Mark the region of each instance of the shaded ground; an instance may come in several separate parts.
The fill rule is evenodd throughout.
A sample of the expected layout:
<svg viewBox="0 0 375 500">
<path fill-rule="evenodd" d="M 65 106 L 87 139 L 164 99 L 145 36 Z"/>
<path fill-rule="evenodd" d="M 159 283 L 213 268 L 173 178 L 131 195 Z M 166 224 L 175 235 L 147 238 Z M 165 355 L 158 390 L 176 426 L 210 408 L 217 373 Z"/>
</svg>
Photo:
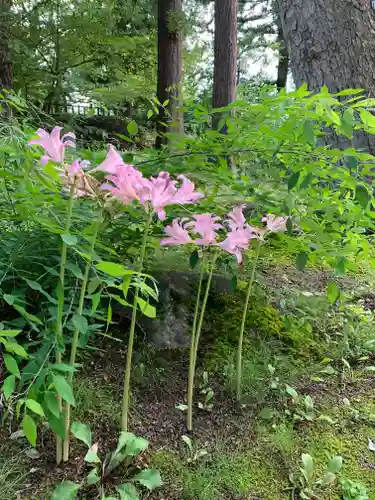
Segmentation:
<svg viewBox="0 0 375 500">
<path fill-rule="evenodd" d="M 271 339 L 264 341 L 254 337 L 251 341 L 260 343 L 261 349 L 249 351 L 247 363 L 256 370 L 246 372 L 251 379 L 259 377 L 259 382 L 249 381 L 255 392 L 248 397 L 245 406 L 240 408 L 233 399 L 229 377 L 224 369 L 209 375 L 209 384 L 214 392 L 212 412 L 195 409 L 195 428 L 193 451 L 189 451 L 180 436 L 186 434 L 184 413 L 175 407 L 186 400 L 187 353 L 183 351 L 154 350 L 149 347 L 139 345 L 135 357 L 133 404 L 130 423 L 131 431 L 150 440 L 150 448 L 141 459 L 140 466 L 149 465 L 160 469 L 165 485 L 160 491 L 143 495 L 147 499 L 184 500 L 226 500 L 245 499 L 274 500 L 291 498 L 289 475 L 299 470 L 301 453 L 309 453 L 315 458 L 317 478 L 322 474 L 329 458 L 337 454 L 343 457 L 343 468 L 339 476 L 359 481 L 366 485 L 369 499 L 375 499 L 375 453 L 368 449 L 368 439 L 375 439 L 374 373 L 366 368 L 375 364 L 371 354 L 361 361 L 354 357 L 349 369 L 343 370 L 339 358 L 328 361 L 334 370 L 327 374 L 327 361 L 308 359 L 294 348 L 284 346 L 283 341 Z M 81 482 L 86 471 L 83 459 L 86 450 L 74 439 L 70 463 L 57 469 L 54 465 L 54 444 L 48 429 L 40 432 L 38 448 L 43 454 L 39 459 L 31 460 L 25 456 L 26 444 L 22 441 L 8 442 L 8 431 L 2 430 L 0 449 L 0 500 L 17 499 L 49 499 L 54 486 L 65 478 Z M 92 358 L 87 359 L 76 388 L 78 412 L 73 413 L 73 419 L 90 424 L 101 451 L 114 448 L 117 439 L 125 349 L 119 344 L 106 340 Z M 272 301 L 277 304 L 284 286 L 297 295 L 302 291 L 314 292 L 318 296 L 325 289 L 328 277 L 325 273 L 302 274 L 287 268 L 264 276 L 264 288 L 273 290 Z M 314 418 L 297 421 L 294 416 L 304 412 L 303 397 L 310 394 L 314 403 Z M 372 297 L 366 283 L 347 280 L 344 284 L 348 290 L 353 290 L 362 297 Z M 319 493 L 319 500 L 343 498 L 336 483 L 329 491 Z M 285 391 L 285 383 L 292 384 L 298 394 L 298 400 L 293 400 Z M 111 480 L 109 486 L 120 483 L 126 471 L 120 469 Z M 87 488 L 80 498 L 97 499 L 95 490 Z M 276 373 L 271 376 L 266 370 L 271 361 Z M 264 359 L 262 341 L 266 346 L 270 359 Z M 202 357 L 201 367 L 206 365 Z M 198 394 L 197 401 L 203 397 Z"/>
</svg>

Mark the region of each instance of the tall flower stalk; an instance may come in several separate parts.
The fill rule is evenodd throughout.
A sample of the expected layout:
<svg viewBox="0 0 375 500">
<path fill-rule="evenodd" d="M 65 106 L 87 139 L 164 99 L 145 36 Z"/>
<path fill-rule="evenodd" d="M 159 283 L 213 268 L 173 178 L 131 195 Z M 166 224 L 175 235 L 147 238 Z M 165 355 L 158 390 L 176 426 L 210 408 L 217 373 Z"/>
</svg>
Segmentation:
<svg viewBox="0 0 375 500">
<path fill-rule="evenodd" d="M 134 294 L 133 306 L 131 320 L 128 343 L 126 362 L 124 378 L 123 396 L 122 403 L 121 430 L 126 432 L 128 429 L 129 403 L 130 399 L 130 383 L 133 351 L 134 337 L 137 313 L 137 307 L 139 292 L 139 287 L 136 287 Z M 150 211 L 147 216 L 142 242 L 139 262 L 137 268 L 137 272 L 142 272 L 144 260 L 146 252 L 147 240 L 152 218 L 152 212 Z"/>
<path fill-rule="evenodd" d="M 193 429 L 193 407 L 194 385 L 196 365 L 199 342 L 205 314 L 209 293 L 211 285 L 213 272 L 218 254 L 216 253 L 211 264 L 201 308 L 199 318 L 198 324 L 196 327 L 203 279 L 204 268 L 202 263 L 199 285 L 196 303 L 191 340 L 189 366 L 188 384 L 187 409 L 187 428 L 191 433 Z"/>
<path fill-rule="evenodd" d="M 103 210 L 104 209 L 100 208 L 95 222 L 91 239 L 90 247 L 84 272 L 80 295 L 77 313 L 78 315 L 82 315 L 83 311 L 89 275 L 96 243 L 100 227 L 102 222 Z M 71 405 L 66 401 L 64 409 L 65 440 L 63 444 L 63 460 L 67 462 L 69 458 L 70 436 L 70 425 Z M 70 384 L 73 382 L 74 370 L 79 339 L 79 329 L 75 328 L 72 341 L 70 357 L 70 365 L 72 369 L 67 376 Z"/>
<path fill-rule="evenodd" d="M 56 363 L 61 365 L 62 359 L 61 351 L 63 344 L 63 320 L 64 300 L 65 294 L 64 290 L 65 278 L 65 272 L 67 257 L 67 250 L 68 246 L 66 242 L 63 241 L 60 260 L 60 269 L 58 286 L 57 290 L 58 302 L 56 324 L 55 333 L 56 331 Z M 64 230 L 67 235 L 70 231 L 73 207 L 73 203 L 75 195 L 75 183 L 73 183 L 70 189 L 65 226 Z M 62 440 L 60 436 L 56 436 L 56 463 L 60 465 L 62 458 Z M 62 399 L 60 395 L 57 395 L 58 406 L 60 413 L 62 410 Z"/>
<path fill-rule="evenodd" d="M 258 240 L 257 245 L 255 256 L 253 261 L 251 274 L 247 290 L 243 312 L 242 319 L 238 341 L 237 354 L 236 386 L 236 397 L 238 402 L 242 401 L 241 400 L 242 394 L 242 379 L 243 363 L 242 358 L 244 333 L 249 306 L 251 296 L 252 296 L 253 287 L 255 279 L 256 269 L 262 244 L 262 240 Z"/>
</svg>

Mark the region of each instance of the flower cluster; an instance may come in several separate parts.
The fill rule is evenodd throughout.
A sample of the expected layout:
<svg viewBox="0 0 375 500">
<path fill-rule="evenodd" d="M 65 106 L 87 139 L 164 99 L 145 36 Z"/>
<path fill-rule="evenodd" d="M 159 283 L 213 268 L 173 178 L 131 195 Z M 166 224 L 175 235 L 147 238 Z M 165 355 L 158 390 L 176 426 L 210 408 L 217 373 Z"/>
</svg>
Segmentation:
<svg viewBox="0 0 375 500">
<path fill-rule="evenodd" d="M 75 196 L 94 196 L 97 181 L 91 175 L 96 172 L 104 172 L 106 182 L 101 185 L 100 191 L 107 192 L 110 198 L 118 199 L 124 204 L 128 204 L 134 201 L 138 201 L 144 207 L 147 212 L 151 211 L 156 213 L 162 221 L 165 217 L 165 207 L 174 204 L 182 205 L 195 203 L 205 196 L 195 190 L 194 183 L 182 175 L 178 177 L 179 182 L 171 179 L 168 172 L 160 172 L 157 177 L 146 178 L 134 166 L 126 164 L 119 153 L 110 145 L 106 158 L 98 167 L 91 169 L 88 174 L 84 169 L 88 166 L 88 162 L 81 162 L 77 159 L 70 165 L 63 165 L 60 176 L 64 185 L 68 187 L 75 186 Z M 61 127 L 55 127 L 50 135 L 42 129 L 37 130 L 40 139 L 33 139 L 28 143 L 42 146 L 47 154 L 41 157 L 41 161 L 44 165 L 49 161 L 59 164 L 63 164 L 65 156 L 65 146 L 74 146 L 75 134 L 66 134 L 61 137 Z"/>
<path fill-rule="evenodd" d="M 242 262 L 244 250 L 248 249 L 252 239 L 259 239 L 263 240 L 266 234 L 270 232 L 284 232 L 286 228 L 287 217 L 277 217 L 271 214 L 262 218 L 262 222 L 266 225 L 263 227 L 253 227 L 247 224 L 243 211 L 244 205 L 234 207 L 222 224 L 219 217 L 209 214 L 203 214 L 195 215 L 191 221 L 185 218 L 173 220 L 172 224 L 165 228 L 165 232 L 168 237 L 161 240 L 161 245 L 170 246 L 190 244 L 194 244 L 204 246 L 216 246 L 229 253 L 235 256 L 239 264 Z M 224 239 L 220 242 L 218 230 L 224 230 L 228 228 Z M 192 237 L 191 233 L 200 236 L 196 238 Z"/>
</svg>

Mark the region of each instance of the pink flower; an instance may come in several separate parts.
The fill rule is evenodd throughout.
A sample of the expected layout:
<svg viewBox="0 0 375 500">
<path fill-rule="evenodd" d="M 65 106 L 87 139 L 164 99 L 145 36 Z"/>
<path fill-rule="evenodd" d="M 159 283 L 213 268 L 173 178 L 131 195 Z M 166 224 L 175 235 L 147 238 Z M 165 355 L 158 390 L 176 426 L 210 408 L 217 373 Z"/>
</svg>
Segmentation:
<svg viewBox="0 0 375 500">
<path fill-rule="evenodd" d="M 286 217 L 277 217 L 276 215 L 270 214 L 266 214 L 268 215 L 262 218 L 262 222 L 266 224 L 266 227 L 268 231 L 273 232 L 285 232 L 286 230 L 286 226 L 288 218 Z"/>
<path fill-rule="evenodd" d="M 99 171 L 105 172 L 109 174 L 116 174 L 118 167 L 126 166 L 120 154 L 116 150 L 113 145 L 109 145 L 109 147 L 106 158 L 99 166 L 93 169 L 90 173 L 94 172 Z"/>
<path fill-rule="evenodd" d="M 216 244 L 217 233 L 215 232 L 223 226 L 218 223 L 219 217 L 214 216 L 210 214 L 198 214 L 194 216 L 194 221 L 189 222 L 185 227 L 192 227 L 195 233 L 197 233 L 202 237 L 195 242 L 200 245 L 207 245 Z"/>
<path fill-rule="evenodd" d="M 219 244 L 224 250 L 231 254 L 235 255 L 239 264 L 242 262 L 242 251 L 248 248 L 250 239 L 258 238 L 249 225 L 249 227 L 236 229 L 228 232 L 227 237 L 224 241 Z"/>
<path fill-rule="evenodd" d="M 191 204 L 205 197 L 203 194 L 196 191 L 194 191 L 195 187 L 194 183 L 187 178 L 183 175 L 181 175 L 177 178 L 182 180 L 182 184 L 174 195 L 171 200 L 172 203 L 181 204 L 181 205 L 186 204 Z"/>
<path fill-rule="evenodd" d="M 232 230 L 244 228 L 246 225 L 246 221 L 243 212 L 245 205 L 241 205 L 234 207 L 231 212 L 228 213 L 228 218 L 226 221 Z"/>
<path fill-rule="evenodd" d="M 33 139 L 28 142 L 29 145 L 38 145 L 42 146 L 47 154 L 41 157 L 41 162 L 44 166 L 48 161 L 52 161 L 56 163 L 61 163 L 64 161 L 65 151 L 65 147 L 75 147 L 75 133 L 67 133 L 60 138 L 62 127 L 54 127 L 50 135 L 45 129 L 39 129 L 35 132 L 40 137 L 37 139 Z"/>
<path fill-rule="evenodd" d="M 188 232 L 183 225 L 183 219 L 175 219 L 172 221 L 172 225 L 170 225 L 165 228 L 165 233 L 170 237 L 161 240 L 160 245 L 181 245 L 185 244 L 194 243 L 190 236 Z"/>
<path fill-rule="evenodd" d="M 110 192 L 124 204 L 128 204 L 135 200 L 140 200 L 141 194 L 145 186 L 146 180 L 139 171 L 130 165 L 123 164 L 117 166 L 114 174 L 106 176 L 106 178 L 111 184 L 106 183 L 101 186 L 101 190 L 105 190 Z"/>
<path fill-rule="evenodd" d="M 171 180 L 168 172 L 160 172 L 158 177 L 148 180 L 144 180 L 140 201 L 146 208 L 149 202 L 150 203 L 152 210 L 157 213 L 160 220 L 164 220 L 166 216 L 164 207 L 172 203 L 172 200 L 177 191 L 176 182 Z"/>
</svg>

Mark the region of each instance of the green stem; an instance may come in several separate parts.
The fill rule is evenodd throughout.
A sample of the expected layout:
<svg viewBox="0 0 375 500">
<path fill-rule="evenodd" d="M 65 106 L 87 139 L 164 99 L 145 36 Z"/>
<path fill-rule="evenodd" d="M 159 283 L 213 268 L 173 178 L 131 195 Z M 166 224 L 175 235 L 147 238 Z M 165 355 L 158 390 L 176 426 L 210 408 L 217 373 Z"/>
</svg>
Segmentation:
<svg viewBox="0 0 375 500">
<path fill-rule="evenodd" d="M 262 243 L 262 240 L 259 240 L 258 243 L 252 269 L 250 280 L 248 284 L 248 287 L 244 306 L 241 325 L 239 337 L 238 341 L 237 356 L 237 362 L 236 385 L 236 393 L 237 401 L 240 402 L 242 395 L 242 354 L 244 333 L 246 321 L 248 313 L 250 298 L 252 294 L 253 286 L 255 278 L 255 273 L 258 260 Z"/>
<path fill-rule="evenodd" d="M 63 241 L 61 253 L 60 268 L 59 281 L 58 285 L 61 289 L 58 295 L 58 301 L 56 325 L 56 363 L 61 365 L 62 359 L 61 350 L 63 343 L 62 331 L 63 329 L 62 324 L 64 305 L 64 293 L 65 271 L 67 256 L 67 249 L 68 245 Z M 75 183 L 71 186 L 67 210 L 67 215 L 65 227 L 65 234 L 68 234 L 70 230 L 72 216 L 74 195 L 75 191 Z M 62 439 L 58 436 L 56 436 L 56 462 L 58 466 L 61 462 L 62 458 Z M 62 410 L 62 401 L 61 396 L 57 395 L 58 406 L 60 413 Z"/>
<path fill-rule="evenodd" d="M 212 279 L 213 271 L 215 263 L 217 258 L 217 253 L 213 259 L 207 282 L 204 296 L 201 309 L 200 314 L 198 325 L 194 337 L 194 345 L 192 340 L 192 346 L 193 354 L 190 358 L 189 370 L 188 391 L 188 399 L 187 403 L 188 407 L 187 415 L 187 429 L 191 432 L 193 428 L 192 418 L 193 408 L 194 383 L 197 355 L 199 343 L 207 302 Z"/>
<path fill-rule="evenodd" d="M 192 405 L 194 385 L 193 383 L 194 379 L 195 355 L 195 346 L 196 328 L 198 317 L 200 301 L 201 292 L 203 280 L 204 270 L 204 261 L 202 258 L 198 290 L 197 295 L 195 307 L 193 324 L 192 328 L 190 348 L 189 366 L 188 379 L 188 406 L 187 415 L 188 429 L 192 428 Z"/>
<path fill-rule="evenodd" d="M 77 314 L 82 315 L 88 280 L 89 275 L 96 242 L 99 230 L 102 220 L 102 215 L 103 211 L 101 207 L 95 223 L 91 241 L 90 248 L 84 272 L 78 307 Z M 70 432 L 70 420 L 71 406 L 69 403 L 65 403 L 65 440 L 63 446 L 63 460 L 67 462 L 69 458 Z M 70 357 L 70 366 L 74 369 L 79 338 L 79 330 L 75 327 L 72 343 Z M 68 380 L 72 385 L 74 373 L 72 370 L 68 375 Z"/>
<path fill-rule="evenodd" d="M 130 329 L 129 336 L 125 370 L 122 407 L 122 412 L 121 427 L 122 431 L 128 431 L 128 426 L 129 401 L 130 397 L 130 382 L 133 350 L 135 327 L 136 323 L 137 307 L 137 302 L 139 293 L 139 289 L 137 286 L 135 289 Z M 140 254 L 140 260 L 138 266 L 138 272 L 141 272 L 143 268 L 143 264 L 146 251 L 147 238 L 152 219 L 152 213 L 151 210 L 147 217 Z"/>
</svg>

